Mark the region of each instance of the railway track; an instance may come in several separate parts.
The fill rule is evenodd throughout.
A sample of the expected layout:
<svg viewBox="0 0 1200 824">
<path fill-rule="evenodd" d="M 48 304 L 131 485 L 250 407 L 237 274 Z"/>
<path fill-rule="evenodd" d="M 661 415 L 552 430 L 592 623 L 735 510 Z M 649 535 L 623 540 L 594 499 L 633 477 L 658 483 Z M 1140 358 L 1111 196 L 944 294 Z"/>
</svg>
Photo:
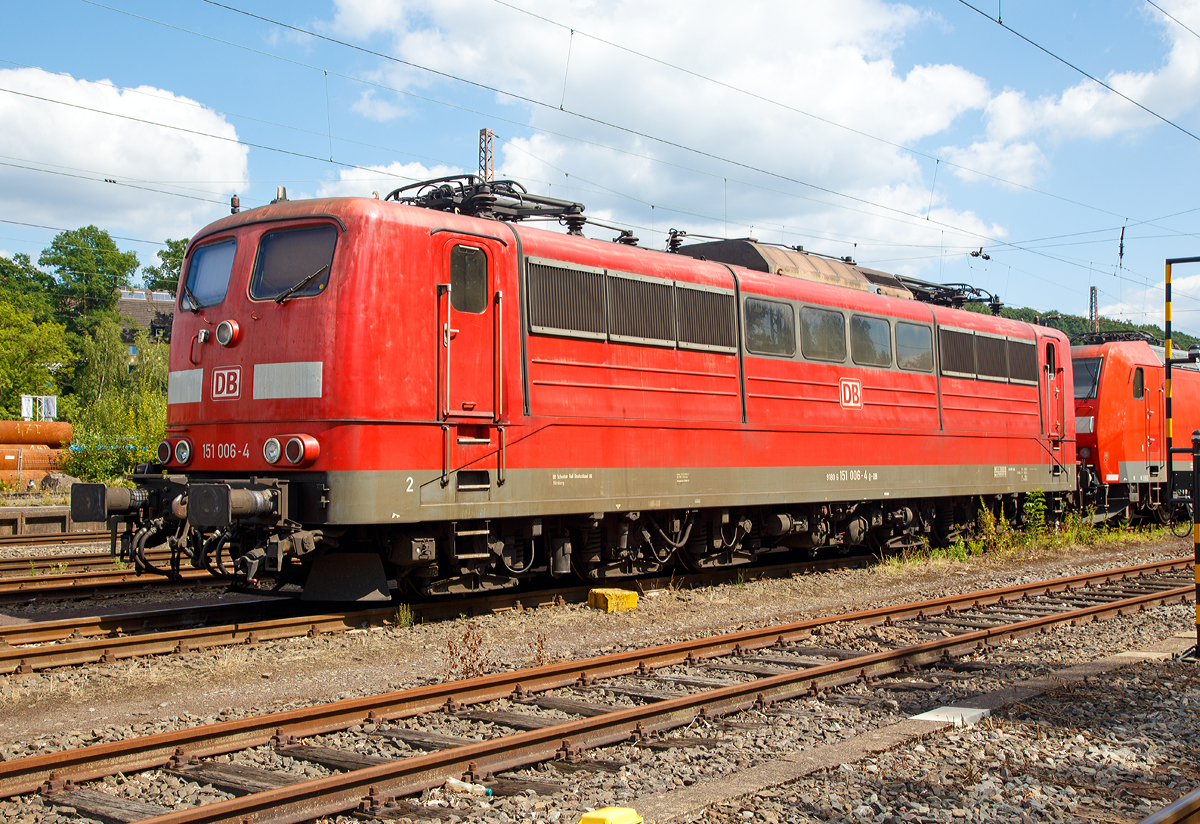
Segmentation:
<svg viewBox="0 0 1200 824">
<path fill-rule="evenodd" d="M 0 558 L 0 577 L 25 575 L 29 577 L 90 571 L 121 571 L 117 567 L 121 565 L 128 567 L 128 562 L 120 562 L 107 552 L 103 552 Z M 159 566 L 167 566 L 170 560 L 170 551 L 164 548 L 145 551 L 147 559 Z"/>
<path fill-rule="evenodd" d="M 56 667 L 112 662 L 133 657 L 178 653 L 344 631 L 395 622 L 397 605 L 324 614 L 313 613 L 312 606 L 286 597 L 248 602 L 137 611 L 107 616 L 92 616 L 0 626 L 0 674 L 25 674 Z M 586 602 L 590 585 L 573 588 L 493 594 L 465 600 L 454 599 L 407 605 L 415 622 L 451 619 L 463 614 L 473 615 L 541 607 L 557 604 Z M 755 570 L 756 577 L 781 577 L 866 563 L 859 558 L 766 567 Z M 664 579 L 642 579 L 638 583 L 646 590 L 714 584 L 732 580 L 730 572 L 726 571 Z"/>
<path fill-rule="evenodd" d="M 496 774 L 547 761 L 563 771 L 613 768 L 613 762 L 587 756 L 589 750 L 631 740 L 647 750 L 696 745 L 749 723 L 728 720 L 732 714 L 754 709 L 764 716 L 792 712 L 785 703 L 865 679 L 888 678 L 930 665 L 970 667 L 960 660 L 1016 636 L 1188 599 L 1196 592 L 1189 558 L 804 621 L 401 691 L 0 763 L 0 795 L 10 796 L 42 788 L 51 804 L 87 815 L 125 805 L 122 821 L 150 817 L 158 824 L 297 822 L 350 811 L 383 818 L 414 814 L 405 798 L 460 776 L 489 784 L 498 793 L 513 788 Z M 202 806 L 174 811 L 76 786 L 79 781 L 159 767 L 184 780 L 210 784 L 234 796 Z M 871 651 L 838 649 L 820 644 L 824 628 L 843 622 L 904 628 L 918 643 Z M 203 759 L 272 743 L 279 755 L 319 765 L 330 774 L 314 779 Z M 398 752 L 390 759 L 324 746 L 319 736 L 350 730 L 394 742 Z M 413 728 L 414 719 L 453 726 L 454 736 Z M 707 738 L 677 731 L 692 725 Z"/>
<path fill-rule="evenodd" d="M 229 586 L 229 579 L 219 578 L 204 570 L 182 569 L 178 581 L 154 574 L 140 574 L 130 569 L 96 572 L 81 572 L 70 574 L 25 575 L 0 578 L 0 604 L 51 598 L 80 598 L 141 592 L 150 587 L 165 588 L 184 588 L 200 586 Z"/>
<path fill-rule="evenodd" d="M 31 533 L 0 536 L 0 548 L 11 546 L 35 546 L 101 542 L 107 543 L 110 539 L 110 533 L 106 531 L 81 531 L 77 532 L 39 533 Z"/>
</svg>

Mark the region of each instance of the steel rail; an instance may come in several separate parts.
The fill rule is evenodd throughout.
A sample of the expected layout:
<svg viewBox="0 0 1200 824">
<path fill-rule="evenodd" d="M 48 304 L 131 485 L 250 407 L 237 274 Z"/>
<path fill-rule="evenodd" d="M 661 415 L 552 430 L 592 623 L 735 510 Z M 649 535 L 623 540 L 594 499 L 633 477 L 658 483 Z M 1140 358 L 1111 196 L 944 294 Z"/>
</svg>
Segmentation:
<svg viewBox="0 0 1200 824">
<path fill-rule="evenodd" d="M 146 820 L 143 824 L 292 824 L 353 810 L 365 804 L 379 808 L 390 798 L 412 794 L 445 782 L 446 777 L 469 773 L 473 778 L 552 759 L 576 757 L 582 750 L 619 743 L 688 725 L 699 717 L 711 718 L 815 694 L 816 690 L 891 674 L 907 666 L 919 666 L 987 646 L 991 640 L 1011 638 L 1057 624 L 1085 620 L 1136 609 L 1153 602 L 1184 599 L 1195 591 L 1192 584 L 1155 594 L 1145 594 L 891 650 L 655 702 L 429 754 L 417 756 L 162 815 Z"/>
<path fill-rule="evenodd" d="M 29 533 L 0 536 L 0 547 L 11 546 L 31 546 L 75 543 L 102 542 L 110 542 L 110 533 L 104 529 L 103 531 L 85 531 L 50 533 Z"/>
<path fill-rule="evenodd" d="M 79 598 L 102 594 L 107 595 L 141 591 L 149 587 L 171 588 L 229 584 L 228 579 L 219 578 L 204 570 L 185 569 L 180 571 L 180 580 L 175 581 L 163 576 L 147 573 L 140 574 L 132 570 L 109 572 L 88 572 L 64 575 L 28 576 L 0 578 L 0 604 L 31 600 L 36 597 L 68 597 Z"/>
<path fill-rule="evenodd" d="M 0 674 L 28 674 L 41 669 L 97 662 L 106 663 L 139 656 L 198 651 L 222 646 L 251 645 L 266 641 L 341 632 L 370 625 L 381 625 L 396 614 L 396 608 L 392 606 L 373 610 L 343 613 L 297 616 L 134 635 L 98 638 L 44 646 L 0 648 Z"/>
<path fill-rule="evenodd" d="M 571 685 L 575 683 L 692 662 L 808 637 L 813 628 L 841 622 L 875 623 L 942 612 L 948 607 L 994 604 L 1020 597 L 1056 593 L 1070 587 L 1125 579 L 1142 574 L 1191 567 L 1190 557 L 899 605 L 870 609 L 665 645 L 515 671 L 326 704 L 9 761 L 0 763 L 0 798 L 33 791 L 47 781 L 81 781 L 129 771 L 159 767 L 177 756 L 189 758 L 214 755 L 262 745 L 285 736 L 298 738 L 343 730 L 360 723 L 394 720 L 459 705 L 479 703 L 527 692 L 537 692 Z M 812 668 L 797 678 L 831 687 L 834 669 Z M 1137 596 L 1145 603 L 1194 591 L 1190 587 Z M 849 661 L 846 680 L 853 680 L 868 662 L 867 655 Z M 935 643 L 976 643 L 958 635 Z M 751 682 L 757 692 L 774 682 L 770 679 Z M 1040 620 L 1053 623 L 1061 620 L 1062 612 Z M 970 634 L 970 639 L 992 637 L 983 631 Z"/>
<path fill-rule="evenodd" d="M 50 574 L 50 570 L 59 569 L 63 572 L 77 572 L 86 569 L 113 571 L 117 559 L 107 551 L 92 553 L 80 553 L 57 555 L 19 556 L 0 558 L 0 574 L 24 573 L 29 574 L 32 569 L 34 576 Z M 170 554 L 169 549 L 156 549 L 145 552 L 148 559 L 159 564 L 169 564 Z M 48 570 L 43 573 L 37 570 Z"/>
<path fill-rule="evenodd" d="M 1197 824 L 1200 820 L 1200 789 L 1196 789 L 1180 798 L 1171 804 L 1142 820 L 1139 824 Z"/>
</svg>

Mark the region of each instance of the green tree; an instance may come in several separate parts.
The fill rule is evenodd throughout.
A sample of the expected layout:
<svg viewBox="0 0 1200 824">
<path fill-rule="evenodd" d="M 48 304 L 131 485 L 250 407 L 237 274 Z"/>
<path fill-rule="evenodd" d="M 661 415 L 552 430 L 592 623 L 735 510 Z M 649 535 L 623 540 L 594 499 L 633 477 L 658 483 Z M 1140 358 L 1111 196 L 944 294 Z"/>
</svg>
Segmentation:
<svg viewBox="0 0 1200 824">
<path fill-rule="evenodd" d="M 59 378 L 69 372 L 72 357 L 64 327 L 49 321 L 38 323 L 32 315 L 0 296 L 0 418 L 10 419 L 19 417 L 21 411 L 20 398 L 22 394 L 49 395 L 58 394 Z"/>
<path fill-rule="evenodd" d="M 112 318 L 103 318 L 97 325 L 91 335 L 81 340 L 78 351 L 78 360 L 73 387 L 84 409 L 108 395 L 123 395 L 128 388 L 130 371 L 130 356 L 129 347 L 121 338 L 122 326 Z"/>
<path fill-rule="evenodd" d="M 53 277 L 34 265 L 28 255 L 19 253 L 10 258 L 0 256 L 0 300 L 4 300 L 14 307 L 32 316 L 34 322 L 41 323 L 50 319 L 54 309 L 53 296 L 57 287 Z"/>
<path fill-rule="evenodd" d="M 156 253 L 160 263 L 156 266 L 148 266 L 143 268 L 143 285 L 148 289 L 175 293 L 187 246 L 189 239 L 167 239 L 165 243 L 166 247 Z"/>
<path fill-rule="evenodd" d="M 51 270 L 57 282 L 55 298 L 56 318 L 65 325 L 71 334 L 87 336 L 106 318 L 116 318 L 117 289 L 129 287 L 132 276 L 139 267 L 136 253 L 121 251 L 108 233 L 92 225 L 78 229 L 59 233 L 39 257 L 38 264 Z"/>
<path fill-rule="evenodd" d="M 168 345 L 149 338 L 145 330 L 138 330 L 132 350 L 121 339 L 119 325 L 105 320 L 97 328 L 95 336 L 85 341 L 83 362 L 78 381 L 82 404 L 72 416 L 74 431 L 71 453 L 64 463 L 64 471 L 86 480 L 105 481 L 132 472 L 136 464 L 154 460 L 156 446 L 165 433 L 167 408 Z"/>
</svg>

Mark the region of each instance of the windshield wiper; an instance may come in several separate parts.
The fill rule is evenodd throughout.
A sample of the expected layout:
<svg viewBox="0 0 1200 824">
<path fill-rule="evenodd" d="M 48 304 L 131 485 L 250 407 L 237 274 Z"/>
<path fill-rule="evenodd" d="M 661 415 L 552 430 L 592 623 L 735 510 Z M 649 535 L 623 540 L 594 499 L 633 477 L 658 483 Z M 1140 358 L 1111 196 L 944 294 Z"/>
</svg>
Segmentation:
<svg viewBox="0 0 1200 824">
<path fill-rule="evenodd" d="M 191 305 L 189 310 L 195 315 L 201 307 L 198 300 L 190 289 L 185 281 L 182 286 L 183 291 L 185 296 Z"/>
<path fill-rule="evenodd" d="M 313 273 L 287 289 L 274 299 L 277 304 L 282 304 L 296 293 L 304 288 L 323 272 L 330 267 L 328 263 Z"/>
</svg>

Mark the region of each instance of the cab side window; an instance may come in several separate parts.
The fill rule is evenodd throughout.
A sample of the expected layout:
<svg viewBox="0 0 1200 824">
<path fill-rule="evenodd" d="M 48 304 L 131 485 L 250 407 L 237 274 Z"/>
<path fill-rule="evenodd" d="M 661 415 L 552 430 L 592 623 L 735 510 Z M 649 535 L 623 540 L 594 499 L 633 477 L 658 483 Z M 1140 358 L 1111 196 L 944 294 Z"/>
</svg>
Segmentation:
<svg viewBox="0 0 1200 824">
<path fill-rule="evenodd" d="M 450 297 L 453 308 L 461 312 L 479 314 L 487 309 L 487 258 L 485 252 L 478 247 L 459 245 L 452 249 L 450 259 Z"/>
<path fill-rule="evenodd" d="M 1144 375 L 1143 368 L 1139 367 L 1135 369 L 1133 380 L 1133 398 L 1137 400 L 1142 400 L 1145 394 Z"/>
</svg>

